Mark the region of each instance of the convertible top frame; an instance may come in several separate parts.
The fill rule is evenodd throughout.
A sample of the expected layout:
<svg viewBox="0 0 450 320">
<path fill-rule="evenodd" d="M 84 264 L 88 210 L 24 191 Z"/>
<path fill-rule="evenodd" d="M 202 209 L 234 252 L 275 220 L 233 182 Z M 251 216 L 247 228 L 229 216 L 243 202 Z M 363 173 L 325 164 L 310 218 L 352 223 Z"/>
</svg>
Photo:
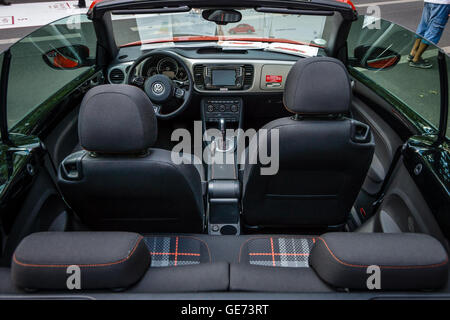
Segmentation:
<svg viewBox="0 0 450 320">
<path fill-rule="evenodd" d="M 94 21 L 102 19 L 105 13 L 115 10 L 124 10 L 131 11 L 141 9 L 166 8 L 167 12 L 171 12 L 171 8 L 183 7 L 187 6 L 191 8 L 199 7 L 202 8 L 253 8 L 266 7 L 307 10 L 316 11 L 332 11 L 339 12 L 345 20 L 354 21 L 357 17 L 356 11 L 354 11 L 351 5 L 343 2 L 331 0 L 240 0 L 215 0 L 211 1 L 205 0 L 167 0 L 163 1 L 159 0 L 105 0 L 95 4 L 88 12 L 89 17 Z"/>
</svg>

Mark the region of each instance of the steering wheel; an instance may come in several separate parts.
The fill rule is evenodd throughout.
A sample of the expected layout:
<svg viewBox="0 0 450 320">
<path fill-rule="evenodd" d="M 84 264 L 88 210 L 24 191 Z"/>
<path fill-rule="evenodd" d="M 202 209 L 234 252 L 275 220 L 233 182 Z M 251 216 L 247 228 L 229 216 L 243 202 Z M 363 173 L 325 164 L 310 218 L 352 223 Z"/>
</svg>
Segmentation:
<svg viewBox="0 0 450 320">
<path fill-rule="evenodd" d="M 128 73 L 128 84 L 142 88 L 152 102 L 156 116 L 160 119 L 170 119 L 182 113 L 186 108 L 188 106 L 192 96 L 193 86 L 193 78 L 185 62 L 176 54 L 170 51 L 155 50 L 138 58 L 131 67 Z M 157 74 L 145 79 L 139 75 L 135 75 L 135 70 L 137 66 L 145 60 L 155 55 L 172 57 L 179 65 L 185 69 L 188 79 L 187 81 L 179 81 L 170 79 L 168 76 L 161 74 Z M 161 111 L 168 102 L 175 102 L 181 102 L 180 106 L 173 111 L 167 114 L 160 113 Z"/>
</svg>

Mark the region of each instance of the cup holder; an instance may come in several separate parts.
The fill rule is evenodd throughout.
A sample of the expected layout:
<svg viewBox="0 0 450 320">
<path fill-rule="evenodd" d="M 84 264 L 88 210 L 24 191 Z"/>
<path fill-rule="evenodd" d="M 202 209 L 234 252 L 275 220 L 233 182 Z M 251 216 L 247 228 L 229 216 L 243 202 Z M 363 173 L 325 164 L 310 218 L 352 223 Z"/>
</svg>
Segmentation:
<svg viewBox="0 0 450 320">
<path fill-rule="evenodd" d="M 220 233 L 223 235 L 236 235 L 237 233 L 237 228 L 235 226 L 231 225 L 225 225 L 220 229 Z"/>
</svg>

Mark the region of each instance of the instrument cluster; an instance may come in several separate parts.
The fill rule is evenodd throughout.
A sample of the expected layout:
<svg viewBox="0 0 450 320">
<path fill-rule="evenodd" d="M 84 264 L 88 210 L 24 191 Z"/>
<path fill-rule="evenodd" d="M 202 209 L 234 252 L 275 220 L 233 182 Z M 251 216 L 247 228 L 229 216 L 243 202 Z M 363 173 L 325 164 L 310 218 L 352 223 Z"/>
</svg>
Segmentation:
<svg viewBox="0 0 450 320">
<path fill-rule="evenodd" d="M 141 71 L 141 75 L 146 78 L 148 78 L 157 74 L 162 74 L 168 77 L 173 80 L 186 81 L 188 78 L 187 71 L 181 66 L 173 58 L 165 56 L 155 56 L 143 62 L 145 63 Z"/>
</svg>

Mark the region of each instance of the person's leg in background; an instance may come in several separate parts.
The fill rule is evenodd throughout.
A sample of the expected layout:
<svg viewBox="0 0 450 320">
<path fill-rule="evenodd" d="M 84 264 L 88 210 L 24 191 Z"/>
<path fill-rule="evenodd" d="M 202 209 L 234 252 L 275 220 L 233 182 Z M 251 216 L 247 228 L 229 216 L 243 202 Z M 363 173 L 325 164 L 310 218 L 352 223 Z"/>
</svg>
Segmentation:
<svg viewBox="0 0 450 320">
<path fill-rule="evenodd" d="M 409 56 L 408 55 L 408 60 L 411 61 L 414 57 L 416 53 L 419 48 L 421 42 L 421 38 L 423 38 L 428 27 L 429 22 L 430 18 L 430 8 L 429 3 L 425 2 L 424 1 L 424 5 L 422 13 L 421 19 L 417 28 L 416 33 L 416 38 L 417 38 L 414 44 Z"/>
<path fill-rule="evenodd" d="M 420 63 L 423 67 L 427 68 L 431 68 L 433 66 L 427 60 L 423 60 L 421 57 L 423 53 L 427 48 L 430 43 L 423 39 L 427 30 L 429 29 L 431 17 L 431 11 L 432 7 L 431 3 L 424 2 L 424 6 L 420 22 L 417 29 L 416 34 L 416 39 L 407 60 L 411 63 L 414 59 L 416 64 Z"/>
<path fill-rule="evenodd" d="M 425 52 L 429 45 L 428 41 L 420 40 L 420 42 L 415 54 L 412 60 L 412 62 L 417 63 L 421 60 L 426 61 L 422 59 L 421 58 L 422 54 Z"/>
<path fill-rule="evenodd" d="M 412 58 L 409 65 L 413 67 L 423 68 L 427 69 L 432 67 L 432 64 L 422 58 L 422 54 L 426 51 L 430 43 L 438 44 L 449 18 L 450 10 L 450 5 L 444 4 L 424 3 L 429 6 L 429 18 L 425 32 L 423 34 L 419 34 L 424 37 L 417 46 L 418 41 L 416 40 L 412 51 L 410 57 L 412 56 Z M 420 28 L 419 25 L 418 32 Z M 420 30 L 422 32 L 424 31 Z"/>
</svg>

